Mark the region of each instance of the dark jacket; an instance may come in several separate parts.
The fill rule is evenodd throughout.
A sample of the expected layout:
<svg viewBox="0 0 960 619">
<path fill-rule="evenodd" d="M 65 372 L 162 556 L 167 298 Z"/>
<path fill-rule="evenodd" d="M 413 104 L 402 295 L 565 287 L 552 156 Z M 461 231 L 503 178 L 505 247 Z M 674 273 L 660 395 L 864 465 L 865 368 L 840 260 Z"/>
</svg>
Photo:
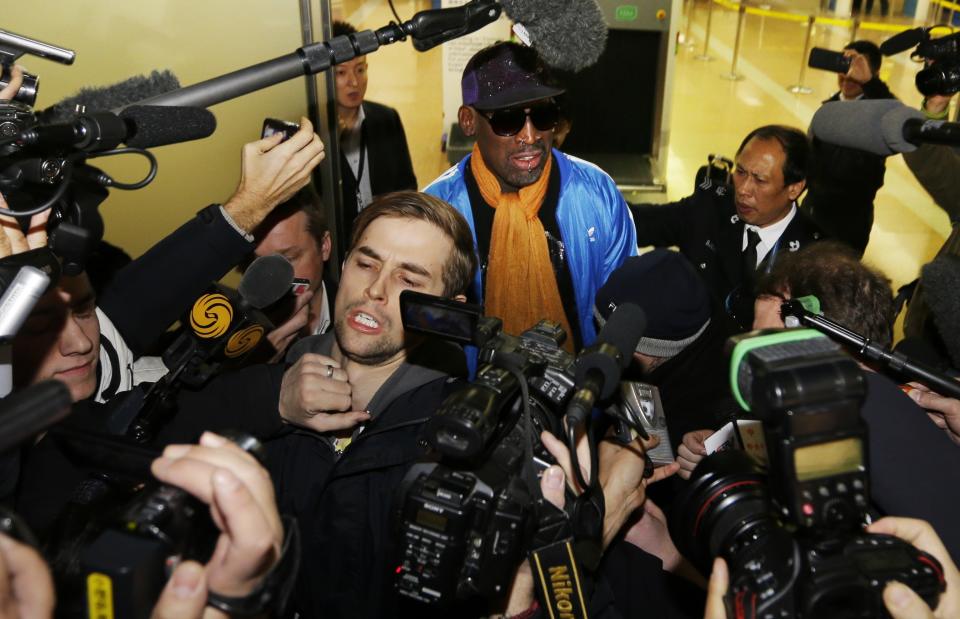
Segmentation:
<svg viewBox="0 0 960 619">
<path fill-rule="evenodd" d="M 417 190 L 417 183 L 402 122 L 397 111 L 393 108 L 371 101 L 362 102 L 365 119 L 362 126 L 362 140 L 367 151 L 369 169 L 362 173 L 369 176 L 373 196 L 400 190 Z M 341 152 L 341 176 L 345 211 L 349 216 L 346 229 L 348 232 L 356 215 L 355 197 L 357 192 L 357 180 Z"/>
<path fill-rule="evenodd" d="M 890 378 L 874 372 L 865 372 L 867 380 L 867 397 L 861 412 L 869 430 L 869 470 L 873 503 L 886 515 L 924 519 L 934 527 L 954 561 L 960 560 L 960 527 L 956 525 L 960 502 L 956 490 L 960 485 L 960 448 L 951 441 L 944 431 L 936 427 L 923 411 Z"/>
<path fill-rule="evenodd" d="M 808 180 L 808 191 L 802 205 L 803 210 L 809 214 L 827 236 L 845 243 L 862 254 L 866 248 L 873 222 L 873 207 L 876 193 L 883 186 L 885 170 L 885 157 L 864 151 L 825 142 L 815 137 L 813 141 L 812 166 Z M 863 99 L 890 99 L 895 98 L 884 82 L 875 77 L 863 86 Z M 840 100 L 838 92 L 823 103 Z"/>
<path fill-rule="evenodd" d="M 423 424 L 458 383 L 446 373 L 430 366 L 454 355 L 463 355 L 439 343 L 425 343 L 417 352 L 426 365 L 413 358 L 399 368 L 377 392 L 368 407 L 374 418 L 337 459 L 327 436 L 300 429 L 270 443 L 270 470 L 278 490 L 278 503 L 282 511 L 295 514 L 301 522 L 304 552 L 293 608 L 303 617 L 396 617 L 398 601 L 389 558 L 396 554 L 392 517 L 394 494 L 409 466 L 425 456 L 425 444 L 418 438 Z M 290 361 L 307 351 L 329 355 L 334 338 L 329 334 L 300 340 L 291 351 Z"/>
<path fill-rule="evenodd" d="M 642 247 L 651 245 L 663 247 L 676 246 L 702 276 L 717 303 L 730 311 L 731 293 L 739 289 L 745 280 L 742 255 L 743 224 L 736 212 L 732 187 L 714 184 L 708 178 L 692 195 L 677 202 L 665 204 L 630 205 L 637 231 L 638 245 Z M 771 269 L 779 252 L 793 252 L 821 238 L 820 229 L 799 210 L 780 238 L 775 248 L 768 253 L 756 271 L 765 272 Z M 748 303 L 752 315 L 752 292 L 741 295 Z"/>
<path fill-rule="evenodd" d="M 239 263 L 253 250 L 254 246 L 232 227 L 223 216 L 218 205 L 211 205 L 198 212 L 197 216 L 154 245 L 143 255 L 118 272 L 98 299 L 98 307 L 108 315 L 136 356 L 144 354 L 152 348 L 160 336 L 189 309 L 194 300 Z"/>
</svg>

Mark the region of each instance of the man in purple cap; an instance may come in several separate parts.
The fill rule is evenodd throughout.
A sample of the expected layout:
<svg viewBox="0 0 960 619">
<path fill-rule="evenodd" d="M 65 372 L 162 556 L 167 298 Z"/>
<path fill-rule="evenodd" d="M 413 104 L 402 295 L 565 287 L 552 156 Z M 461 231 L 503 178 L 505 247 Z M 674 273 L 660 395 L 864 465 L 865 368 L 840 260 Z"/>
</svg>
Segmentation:
<svg viewBox="0 0 960 619">
<path fill-rule="evenodd" d="M 464 215 L 473 231 L 481 265 L 471 288 L 471 301 L 484 302 L 486 314 L 503 318 L 505 331 L 518 334 L 545 317 L 560 323 L 569 335 L 568 348 L 572 350 L 592 343 L 596 336 L 591 314 L 594 295 L 613 270 L 637 251 L 635 227 L 626 204 L 611 178 L 596 166 L 553 149 L 554 133 L 559 117 L 557 98 L 563 93 L 533 49 L 514 43 L 501 42 L 480 51 L 471 58 L 462 75 L 463 104 L 459 110 L 458 121 L 464 133 L 477 139 L 472 153 L 429 185 L 425 191 L 449 202 Z"/>
</svg>

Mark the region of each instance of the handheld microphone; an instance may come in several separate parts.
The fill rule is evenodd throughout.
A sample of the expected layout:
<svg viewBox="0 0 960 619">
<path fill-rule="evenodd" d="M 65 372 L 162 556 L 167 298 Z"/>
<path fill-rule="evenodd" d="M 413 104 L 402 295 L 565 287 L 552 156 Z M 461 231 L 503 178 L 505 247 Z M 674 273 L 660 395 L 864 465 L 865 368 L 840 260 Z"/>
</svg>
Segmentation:
<svg viewBox="0 0 960 619">
<path fill-rule="evenodd" d="M 618 385 L 623 370 L 630 364 L 633 353 L 646 328 L 646 317 L 644 311 L 637 305 L 625 303 L 618 306 L 601 329 L 596 343 L 584 350 L 577 360 L 575 383 L 576 391 L 567 408 L 566 417 L 571 426 L 582 424 L 590 414 L 596 401 L 611 397 Z"/>
<path fill-rule="evenodd" d="M 33 266 L 23 266 L 19 270 L 13 280 L 4 290 L 0 299 L 0 343 L 5 343 L 13 338 L 29 315 L 37 302 L 46 290 L 51 280 L 49 276 L 41 270 Z"/>
<path fill-rule="evenodd" d="M 258 346 L 267 330 L 273 329 L 274 325 L 261 310 L 278 301 L 291 290 L 294 277 L 294 267 L 282 256 L 276 254 L 257 258 L 245 272 L 236 294 L 222 286 L 214 285 L 213 290 L 197 299 L 183 322 L 184 329 L 161 357 L 169 372 L 128 408 L 115 415 L 112 421 L 114 431 L 129 436 L 139 443 L 148 443 L 177 409 L 176 396 L 182 386 L 201 387 L 225 366 L 239 363 Z"/>
<path fill-rule="evenodd" d="M 916 46 L 928 38 L 924 28 L 920 27 L 900 32 L 882 42 L 879 47 L 881 52 L 884 56 L 891 56 L 900 53 Z"/>
<path fill-rule="evenodd" d="M 920 135 L 919 127 L 926 124 L 926 119 L 920 111 L 909 107 L 896 100 L 878 100 L 838 101 L 823 104 L 813 116 L 809 131 L 815 137 L 829 143 L 865 151 L 884 156 L 905 152 L 911 152 L 917 148 L 916 143 Z M 935 130 L 927 129 L 922 132 L 925 140 L 934 139 Z"/>
<path fill-rule="evenodd" d="M 576 72 L 595 64 L 605 49 L 608 30 L 602 11 L 595 0 L 499 0 L 505 12 L 519 27 L 515 26 L 514 31 L 523 42 L 535 49 L 546 64 L 554 68 Z"/>
</svg>

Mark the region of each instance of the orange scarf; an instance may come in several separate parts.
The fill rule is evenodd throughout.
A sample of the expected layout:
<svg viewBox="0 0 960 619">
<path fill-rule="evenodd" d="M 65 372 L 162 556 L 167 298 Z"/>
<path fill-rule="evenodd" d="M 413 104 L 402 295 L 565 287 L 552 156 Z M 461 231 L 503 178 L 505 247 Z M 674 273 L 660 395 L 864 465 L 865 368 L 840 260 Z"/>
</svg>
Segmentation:
<svg viewBox="0 0 960 619">
<path fill-rule="evenodd" d="M 537 214 L 546 195 L 552 164 L 552 154 L 547 150 L 548 160 L 538 181 L 515 192 L 503 193 L 497 178 L 487 167 L 476 144 L 471 156 L 471 169 L 484 200 L 496 210 L 492 227 L 485 291 L 485 314 L 502 318 L 505 332 L 517 335 L 545 318 L 559 323 L 567 334 L 565 348 L 571 352 L 573 347 L 571 330 L 560 296 L 555 274 L 551 262 L 544 228 Z"/>
</svg>

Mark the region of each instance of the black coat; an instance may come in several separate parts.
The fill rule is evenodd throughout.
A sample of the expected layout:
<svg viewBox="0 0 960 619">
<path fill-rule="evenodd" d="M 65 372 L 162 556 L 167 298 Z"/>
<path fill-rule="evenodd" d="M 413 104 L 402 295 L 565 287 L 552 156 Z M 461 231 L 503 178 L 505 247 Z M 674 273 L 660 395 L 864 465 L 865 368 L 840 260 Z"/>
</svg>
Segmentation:
<svg viewBox="0 0 960 619">
<path fill-rule="evenodd" d="M 220 279 L 254 250 L 254 244 L 248 241 L 229 224 L 220 211 L 219 205 L 212 205 L 199 211 L 196 217 L 188 221 L 158 242 L 144 254 L 119 271 L 98 299 L 98 307 L 108 315 L 132 351 L 137 355 L 145 354 L 153 348 L 159 337 L 189 309 L 197 297 L 207 291 L 211 283 Z"/>
<path fill-rule="evenodd" d="M 828 143 L 813 137 L 812 166 L 808 180 L 808 191 L 802 206 L 827 236 L 845 243 L 862 254 L 867 246 L 873 222 L 874 202 L 877 191 L 883 186 L 885 171 L 885 157 L 861 150 Z M 875 77 L 863 86 L 863 99 L 891 99 L 895 97 L 884 82 Z M 823 103 L 840 100 L 838 93 Z"/>
<path fill-rule="evenodd" d="M 715 301 L 729 310 L 728 299 L 746 280 L 743 270 L 742 248 L 744 224 L 736 213 L 732 186 L 714 185 L 708 178 L 705 183 L 697 187 L 694 194 L 674 203 L 641 205 L 629 205 L 637 230 L 638 245 L 642 247 L 651 245 L 665 247 L 676 246 L 702 276 Z M 768 253 L 756 270 L 764 273 L 771 268 L 780 252 L 793 252 L 821 238 L 820 230 L 810 218 L 798 211 L 779 239 L 777 246 Z M 744 295 L 752 309 L 752 292 Z"/>
<path fill-rule="evenodd" d="M 373 196 L 400 190 L 417 190 L 417 183 L 402 122 L 396 109 L 371 101 L 362 102 L 365 119 L 362 126 L 362 141 L 366 146 L 369 168 L 362 173 L 370 175 L 371 191 Z M 341 150 L 341 176 L 348 233 L 356 215 L 355 197 L 357 193 L 357 181 Z"/>
</svg>

